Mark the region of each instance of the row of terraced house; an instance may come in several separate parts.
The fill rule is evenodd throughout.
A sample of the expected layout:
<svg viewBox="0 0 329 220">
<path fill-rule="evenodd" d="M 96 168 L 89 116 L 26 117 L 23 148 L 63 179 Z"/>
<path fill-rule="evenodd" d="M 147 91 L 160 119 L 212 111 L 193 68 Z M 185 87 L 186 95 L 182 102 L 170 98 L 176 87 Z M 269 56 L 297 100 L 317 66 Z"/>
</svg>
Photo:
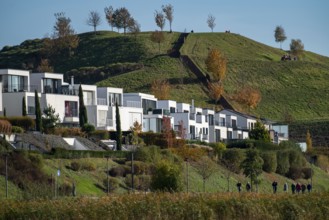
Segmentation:
<svg viewBox="0 0 329 220">
<path fill-rule="evenodd" d="M 253 116 L 227 109 L 222 110 L 217 112 L 212 109 L 195 107 L 193 99 L 190 104 L 177 102 L 172 100 L 158 100 L 153 95 L 142 93 L 124 93 L 122 88 L 104 87 L 98 87 L 95 85 L 86 85 L 82 84 L 84 103 L 87 109 L 88 119 L 88 123 L 94 125 L 96 129 L 103 130 L 116 130 L 116 119 L 115 103 L 118 103 L 119 107 L 122 131 L 127 131 L 132 127 L 135 121 L 143 125 L 143 131 L 161 132 L 164 117 L 170 118 L 171 126 L 176 132 L 183 126 L 186 133 L 186 139 L 191 140 L 198 140 L 211 143 L 212 142 L 226 141 L 240 139 L 245 139 L 249 137 L 249 131 L 254 127 L 257 120 L 260 120 Z M 64 78 L 63 74 L 55 73 L 33 73 L 24 70 L 4 69 L 0 69 L 0 116 L 6 111 L 6 116 L 22 116 L 22 100 L 25 99 L 26 103 L 27 113 L 30 117 L 35 118 L 35 91 L 37 91 L 42 110 L 49 105 L 53 107 L 59 115 L 62 124 L 69 126 L 77 126 L 79 123 L 79 100 L 78 93 L 80 84 L 75 84 L 72 76 L 70 82 L 64 82 Z M 275 143 L 288 139 L 288 126 L 277 124 L 268 120 L 262 119 L 262 122 L 270 132 L 271 139 Z"/>
</svg>

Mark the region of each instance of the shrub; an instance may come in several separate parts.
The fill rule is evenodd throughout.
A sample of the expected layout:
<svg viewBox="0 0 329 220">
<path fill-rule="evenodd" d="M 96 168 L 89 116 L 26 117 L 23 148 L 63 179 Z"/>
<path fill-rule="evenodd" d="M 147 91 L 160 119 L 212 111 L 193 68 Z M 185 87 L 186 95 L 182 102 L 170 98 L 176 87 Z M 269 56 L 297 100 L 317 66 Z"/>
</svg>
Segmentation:
<svg viewBox="0 0 329 220">
<path fill-rule="evenodd" d="M 16 126 L 12 126 L 11 130 L 13 134 L 14 133 L 24 133 L 24 129 L 21 127 Z"/>
<path fill-rule="evenodd" d="M 151 176 L 149 175 L 134 175 L 134 189 L 140 190 L 144 190 L 145 191 L 149 189 L 150 189 L 151 181 Z M 127 175 L 125 179 L 125 183 L 127 187 L 132 188 L 132 175 L 130 174 L 128 175 Z"/>
<path fill-rule="evenodd" d="M 119 187 L 119 183 L 120 183 L 118 179 L 117 178 L 109 177 L 109 191 L 112 192 L 118 188 Z M 105 189 L 105 191 L 107 191 L 108 181 L 107 183 L 107 178 L 103 180 L 103 185 Z"/>
<path fill-rule="evenodd" d="M 34 120 L 30 117 L 26 116 L 15 116 L 13 117 L 8 117 L 7 119 L 11 124 L 12 126 L 16 126 L 24 128 L 26 130 L 34 129 L 35 124 Z"/>
<path fill-rule="evenodd" d="M 224 151 L 223 156 L 221 162 L 231 171 L 235 173 L 240 173 L 241 169 L 241 167 L 240 166 L 244 158 L 243 152 L 241 150 L 237 149 L 226 149 L 228 150 Z"/>
<path fill-rule="evenodd" d="M 147 162 L 156 162 L 160 160 L 161 158 L 161 153 L 159 147 L 154 146 L 151 146 L 147 147 L 139 147 L 135 153 L 134 154 L 135 161 L 136 160 Z M 129 161 L 131 157 L 130 153 L 127 158 Z"/>
<path fill-rule="evenodd" d="M 290 178 L 294 180 L 302 178 L 303 176 L 302 168 L 294 166 L 292 167 L 290 167 L 288 172 L 286 173 L 286 177 Z"/>
<path fill-rule="evenodd" d="M 108 131 L 104 130 L 97 130 L 95 131 L 94 131 L 90 133 L 90 137 L 95 138 L 99 140 L 102 140 L 109 139 L 109 135 Z"/>
<path fill-rule="evenodd" d="M 181 170 L 179 166 L 171 162 L 162 160 L 156 166 L 154 175 L 152 176 L 151 185 L 151 186 L 153 190 L 166 191 L 172 192 L 173 191 L 181 191 L 182 187 L 181 178 Z"/>
<path fill-rule="evenodd" d="M 79 159 L 81 160 L 76 160 L 71 162 L 71 166 L 70 166 L 72 170 L 76 171 L 83 170 L 92 171 L 96 170 L 96 165 L 92 162 L 88 160 L 83 160 Z"/>
<path fill-rule="evenodd" d="M 316 160 L 315 165 L 319 167 L 323 170 L 327 172 L 329 172 L 329 160 L 328 156 L 324 155 L 318 155 L 316 158 Z"/>
<path fill-rule="evenodd" d="M 109 175 L 111 175 L 113 177 L 117 177 L 121 176 L 122 177 L 126 176 L 126 168 L 123 166 L 118 166 L 111 168 L 109 171 Z"/>
<path fill-rule="evenodd" d="M 292 149 L 291 149 L 287 152 L 289 152 L 289 160 L 290 166 L 294 165 L 295 166 L 302 167 L 306 164 L 306 160 L 304 156 L 303 155 L 300 150 Z"/>
<path fill-rule="evenodd" d="M 277 168 L 277 157 L 276 152 L 265 152 L 261 154 L 261 156 L 264 162 L 263 165 L 263 171 L 270 173 L 275 172 Z"/>
<path fill-rule="evenodd" d="M 81 164 L 77 161 L 72 161 L 70 167 L 71 169 L 75 171 L 79 171 L 81 168 Z"/>
<path fill-rule="evenodd" d="M 313 176 L 313 172 L 312 169 L 308 167 L 304 167 L 303 169 L 302 167 L 303 178 L 305 179 L 309 179 Z"/>
<path fill-rule="evenodd" d="M 70 137 L 77 136 L 84 137 L 85 135 L 81 130 L 80 128 L 76 127 L 69 128 L 67 127 L 58 127 L 54 128 L 54 135 L 56 135 L 64 137 Z"/>
<path fill-rule="evenodd" d="M 285 151 L 277 151 L 277 166 L 276 173 L 281 174 L 279 175 L 284 175 L 288 172 L 290 167 L 289 158 L 289 152 Z"/>
<path fill-rule="evenodd" d="M 91 124 L 86 123 L 86 125 L 85 123 L 81 129 L 82 131 L 88 133 L 86 134 L 90 134 L 95 131 L 95 126 Z"/>
<path fill-rule="evenodd" d="M 134 160 L 133 165 L 134 174 L 138 175 L 143 174 L 149 174 L 149 172 L 150 174 L 149 165 L 143 162 L 139 161 L 135 161 Z M 126 164 L 127 166 L 131 166 L 131 161 L 127 161 Z"/>
<path fill-rule="evenodd" d="M 226 150 L 226 146 L 225 144 L 221 142 L 216 142 L 218 143 L 213 143 L 209 145 L 213 148 L 214 152 L 214 154 L 219 158 L 217 159 L 221 159 L 224 151 Z"/>
</svg>

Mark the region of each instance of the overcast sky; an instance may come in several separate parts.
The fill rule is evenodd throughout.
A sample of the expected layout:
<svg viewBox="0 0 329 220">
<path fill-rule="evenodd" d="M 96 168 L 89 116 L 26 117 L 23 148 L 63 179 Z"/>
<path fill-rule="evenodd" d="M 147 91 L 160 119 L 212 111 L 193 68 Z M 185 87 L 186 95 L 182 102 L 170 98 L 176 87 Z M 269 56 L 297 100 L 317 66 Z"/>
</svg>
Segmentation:
<svg viewBox="0 0 329 220">
<path fill-rule="evenodd" d="M 329 57 L 329 0 L 205 0 L 170 0 L 166 1 L 158 0 L 47 0 L 0 0 L 0 49 L 6 45 L 16 45 L 28 39 L 40 38 L 52 34 L 55 21 L 54 13 L 63 12 L 72 20 L 72 25 L 77 33 L 92 31 L 92 27 L 86 25 L 86 20 L 90 11 L 97 11 L 102 15 L 103 21 L 98 30 L 111 30 L 104 17 L 104 8 L 111 5 L 113 8 L 126 7 L 134 18 L 140 23 L 142 31 L 152 31 L 157 29 L 154 19 L 154 10 L 160 10 L 162 5 L 170 3 L 174 6 L 174 17 L 172 29 L 178 32 L 188 31 L 201 32 L 211 32 L 206 22 L 208 15 L 211 14 L 216 18 L 214 32 L 222 32 L 226 30 L 243 35 L 256 41 L 275 47 L 279 47 L 274 38 L 274 30 L 277 25 L 282 25 L 288 38 L 282 45 L 283 49 L 288 50 L 291 39 L 300 39 L 304 44 L 305 50 L 314 52 Z M 170 30 L 167 22 L 164 30 Z"/>
</svg>

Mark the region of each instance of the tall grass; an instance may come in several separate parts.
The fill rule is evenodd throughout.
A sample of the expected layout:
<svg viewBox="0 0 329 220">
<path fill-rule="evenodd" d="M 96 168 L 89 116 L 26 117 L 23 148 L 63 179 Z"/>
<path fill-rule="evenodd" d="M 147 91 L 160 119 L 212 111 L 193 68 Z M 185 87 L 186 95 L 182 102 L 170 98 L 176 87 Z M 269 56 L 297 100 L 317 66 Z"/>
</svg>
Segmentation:
<svg viewBox="0 0 329 220">
<path fill-rule="evenodd" d="M 247 193 L 201 194 L 193 194 L 179 193 L 175 194 L 165 193 L 150 193 L 148 194 L 133 194 L 121 196 L 113 196 L 97 198 L 89 198 L 85 197 L 73 198 L 66 198 L 55 200 L 34 200 L 26 201 L 4 200 L 0 208 L 0 218 L 3 219 L 110 219 L 216 219 L 326 219 L 329 213 L 329 193 L 316 194 L 290 195 L 285 194 L 277 195 Z"/>
</svg>

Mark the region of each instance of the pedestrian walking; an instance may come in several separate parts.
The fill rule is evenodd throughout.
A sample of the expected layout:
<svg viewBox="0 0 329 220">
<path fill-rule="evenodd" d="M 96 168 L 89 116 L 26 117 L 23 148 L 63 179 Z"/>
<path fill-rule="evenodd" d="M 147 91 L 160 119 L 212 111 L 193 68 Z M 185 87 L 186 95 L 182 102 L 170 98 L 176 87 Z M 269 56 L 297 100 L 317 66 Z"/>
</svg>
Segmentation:
<svg viewBox="0 0 329 220">
<path fill-rule="evenodd" d="M 241 184 L 242 186 L 241 182 L 238 182 L 237 185 L 236 184 L 239 194 L 241 191 Z"/>
<path fill-rule="evenodd" d="M 307 189 L 309 193 L 310 193 L 312 189 L 312 186 L 309 182 L 307 185 Z"/>
<path fill-rule="evenodd" d="M 283 188 L 283 189 L 284 192 L 288 192 L 288 185 L 286 181 Z"/>
<path fill-rule="evenodd" d="M 292 194 L 295 194 L 296 188 L 296 186 L 293 182 L 291 185 Z"/>
</svg>

